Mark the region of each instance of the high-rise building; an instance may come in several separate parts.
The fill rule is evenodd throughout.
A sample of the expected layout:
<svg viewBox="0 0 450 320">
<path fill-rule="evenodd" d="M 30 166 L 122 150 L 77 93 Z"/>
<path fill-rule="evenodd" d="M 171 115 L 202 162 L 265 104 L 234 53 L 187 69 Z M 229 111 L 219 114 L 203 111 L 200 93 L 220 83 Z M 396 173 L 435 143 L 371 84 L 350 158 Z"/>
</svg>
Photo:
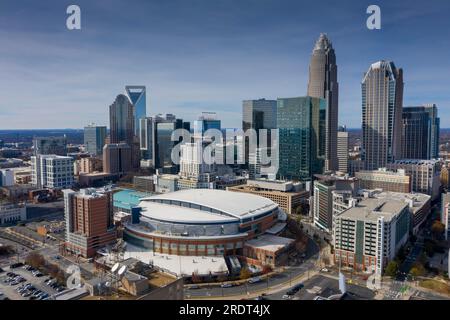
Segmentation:
<svg viewBox="0 0 450 320">
<path fill-rule="evenodd" d="M 243 100 L 243 119 L 242 128 L 244 132 L 250 129 L 254 129 L 257 134 L 256 139 L 257 147 L 262 145 L 259 140 L 259 129 L 267 129 L 267 136 L 268 140 L 265 147 L 271 147 L 271 129 L 277 129 L 277 101 L 275 100 L 257 99 L 259 100 Z M 240 142 L 245 144 L 245 156 L 244 160 L 247 165 L 249 162 L 249 154 L 250 150 L 249 145 L 250 141 L 248 137 L 245 137 L 245 141 Z"/>
<path fill-rule="evenodd" d="M 278 176 L 283 179 L 296 180 L 311 180 L 314 174 L 318 174 L 322 173 L 324 169 L 325 149 L 326 106 L 327 104 L 325 99 L 310 97 L 298 97 L 296 98 L 279 98 L 277 104 L 277 124 L 279 131 L 279 165 Z"/>
<path fill-rule="evenodd" d="M 312 206 L 312 214 L 315 226 L 331 234 L 332 230 L 334 217 L 333 216 L 333 192 L 337 190 L 348 190 L 355 194 L 358 187 L 358 183 L 357 179 L 347 176 L 325 175 L 316 175 L 317 180 L 314 181 L 314 190 Z"/>
<path fill-rule="evenodd" d="M 277 101 L 275 100 L 257 99 L 259 100 L 243 100 L 243 120 L 242 129 L 245 131 L 249 129 L 253 129 L 257 130 L 262 129 L 275 129 L 277 126 Z"/>
<path fill-rule="evenodd" d="M 34 155 L 52 155 L 67 156 L 67 139 L 65 135 L 62 137 L 37 137 L 33 138 Z"/>
<path fill-rule="evenodd" d="M 437 114 L 437 106 L 433 104 L 431 105 L 413 107 L 407 107 L 403 108 L 402 125 L 402 159 L 421 159 L 423 160 L 438 158 L 439 156 L 439 134 L 440 120 Z"/>
<path fill-rule="evenodd" d="M 362 157 L 365 162 L 365 168 L 368 170 L 375 170 L 381 167 L 385 167 L 387 163 L 400 159 L 401 155 L 401 134 L 402 112 L 403 90 L 403 73 L 402 69 L 397 69 L 393 62 L 383 60 L 372 64 L 364 76 L 362 83 L 362 125 L 363 137 L 362 142 L 363 152 Z"/>
<path fill-rule="evenodd" d="M 67 156 L 49 155 L 39 155 L 31 157 L 32 184 L 40 188 L 61 189 L 70 187 L 73 185 L 74 175 L 73 159 Z"/>
<path fill-rule="evenodd" d="M 106 130 L 106 126 L 96 126 L 93 124 L 84 127 L 84 144 L 86 148 L 86 151 L 92 155 L 98 156 L 102 156 L 103 147 L 105 143 L 107 128 Z"/>
<path fill-rule="evenodd" d="M 15 171 L 14 171 L 11 169 L 3 169 L 1 170 L 0 171 L 0 187 L 2 187 L 13 186 L 15 182 Z"/>
<path fill-rule="evenodd" d="M 103 149 L 103 172 L 105 173 L 117 175 L 123 175 L 131 171 L 131 148 L 128 144 L 124 143 L 119 143 L 117 144 L 106 144 Z"/>
<path fill-rule="evenodd" d="M 402 160 L 398 160 L 393 163 L 388 164 L 387 168 L 391 170 L 396 170 L 403 169 L 407 175 L 411 177 L 411 191 L 416 192 L 427 194 L 431 196 L 433 201 L 439 197 L 440 191 L 440 175 L 441 165 L 439 160 L 427 160 L 407 159 Z"/>
<path fill-rule="evenodd" d="M 146 87 L 141 85 L 130 85 L 126 87 L 126 91 L 129 98 L 134 107 L 135 112 L 134 117 L 134 121 L 135 135 L 138 136 L 139 134 L 139 120 L 146 117 Z"/>
<path fill-rule="evenodd" d="M 173 148 L 178 142 L 171 140 L 171 136 L 173 131 L 177 129 L 185 129 L 189 131 L 190 127 L 189 123 L 175 117 L 175 115 L 170 114 L 166 114 L 164 117 L 159 115 L 155 117 L 153 131 L 154 129 L 154 142 L 153 163 L 155 168 L 170 168 L 174 167 L 172 160 L 171 153 Z"/>
<path fill-rule="evenodd" d="M 146 117 L 139 120 L 140 126 L 140 132 L 139 136 L 141 155 L 141 167 L 151 167 L 154 165 L 153 160 L 154 147 L 155 135 L 155 129 L 154 131 L 155 123 L 153 117 Z"/>
<path fill-rule="evenodd" d="M 114 242 L 116 238 L 116 234 L 113 223 L 113 215 L 112 192 L 104 189 L 81 189 L 78 193 L 70 189 L 63 190 L 64 196 L 66 231 L 66 236 L 65 249 L 73 253 L 81 255 L 84 257 L 93 257 L 100 248 Z"/>
<path fill-rule="evenodd" d="M 333 231 L 333 240 L 335 247 L 334 259 L 336 264 L 340 264 L 352 267 L 357 270 L 375 272 L 381 275 L 389 261 L 393 260 L 401 246 L 407 242 L 410 225 L 410 214 L 407 203 L 401 200 L 393 199 L 385 199 L 369 198 L 361 201 L 337 216 L 335 220 L 335 227 Z"/>
<path fill-rule="evenodd" d="M 117 143 L 127 143 L 130 147 L 133 143 L 134 139 L 134 115 L 135 113 L 133 104 L 129 100 L 125 95 L 121 94 L 116 97 L 116 98 L 113 104 L 111 104 L 109 108 L 110 116 L 110 143 L 114 144 Z"/>
<path fill-rule="evenodd" d="M 212 158 L 208 159 L 204 159 L 203 154 L 203 145 L 202 141 L 197 141 L 193 143 L 184 143 L 180 148 L 180 173 L 179 171 L 180 178 L 178 181 L 178 190 L 187 189 L 207 189 L 213 187 L 214 177 L 212 173 L 215 167 Z"/>
<path fill-rule="evenodd" d="M 202 112 L 202 115 L 198 118 L 199 119 L 194 121 L 194 137 L 199 137 L 201 138 L 207 130 L 212 129 L 221 130 L 221 120 L 217 119 L 217 114 L 214 112 Z"/>
<path fill-rule="evenodd" d="M 325 99 L 327 103 L 326 132 L 325 155 L 325 170 L 329 170 L 334 171 L 338 170 L 337 145 L 338 115 L 338 95 L 339 87 L 337 79 L 337 73 L 336 56 L 331 42 L 326 35 L 322 33 L 316 42 L 312 53 L 309 70 L 309 78 L 307 95 L 313 97 Z"/>
<path fill-rule="evenodd" d="M 349 135 L 347 131 L 345 126 L 341 126 L 338 131 L 337 134 L 337 153 L 338 165 L 336 170 L 343 173 L 347 173 L 349 164 L 348 157 Z"/>
</svg>

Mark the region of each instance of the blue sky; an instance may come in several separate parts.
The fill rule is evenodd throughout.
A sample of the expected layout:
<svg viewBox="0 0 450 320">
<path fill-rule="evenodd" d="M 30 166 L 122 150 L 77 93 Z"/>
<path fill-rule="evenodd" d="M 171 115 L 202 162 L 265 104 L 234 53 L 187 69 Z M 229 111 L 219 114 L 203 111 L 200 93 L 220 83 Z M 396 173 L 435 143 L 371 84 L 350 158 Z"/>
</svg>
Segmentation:
<svg viewBox="0 0 450 320">
<path fill-rule="evenodd" d="M 404 106 L 435 102 L 439 108 L 442 127 L 450 127 L 450 88 L 448 78 L 450 74 L 450 0 L 406 1 L 343 0 L 339 1 L 233 0 L 170 0 L 164 1 L 74 0 L 68 1 L 0 0 L 0 129 L 37 128 L 80 128 L 91 122 L 108 125 L 108 107 L 127 84 L 143 84 L 147 86 L 147 115 L 169 112 L 192 122 L 201 111 L 216 111 L 225 128 L 241 126 L 241 105 L 243 99 L 269 98 L 301 96 L 306 94 L 309 59 L 314 43 L 320 32 L 326 32 L 332 41 L 337 55 L 340 88 L 339 123 L 352 127 L 360 127 L 361 111 L 360 82 L 363 74 L 372 62 L 382 59 L 391 60 L 404 69 Z M 66 30 L 66 7 L 71 4 L 80 5 L 82 13 L 82 31 Z M 382 30 L 366 29 L 366 9 L 371 3 L 381 6 Z"/>
</svg>

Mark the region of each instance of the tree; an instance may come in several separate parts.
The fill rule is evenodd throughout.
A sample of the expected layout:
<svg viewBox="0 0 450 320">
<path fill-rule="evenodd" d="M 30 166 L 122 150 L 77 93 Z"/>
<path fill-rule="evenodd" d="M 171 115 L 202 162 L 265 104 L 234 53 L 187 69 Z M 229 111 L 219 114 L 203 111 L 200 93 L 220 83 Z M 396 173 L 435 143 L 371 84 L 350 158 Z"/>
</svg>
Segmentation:
<svg viewBox="0 0 450 320">
<path fill-rule="evenodd" d="M 202 281 L 200 276 L 198 275 L 198 271 L 196 271 L 192 273 L 192 278 L 191 276 L 192 283 L 200 283 Z"/>
<path fill-rule="evenodd" d="M 397 261 L 394 260 L 389 262 L 385 270 L 385 275 L 392 277 L 393 277 L 397 274 L 399 266 Z"/>
<path fill-rule="evenodd" d="M 432 225 L 431 230 L 434 236 L 437 237 L 441 235 L 444 231 L 445 229 L 445 225 L 440 222 L 441 221 L 435 220 Z"/>
<path fill-rule="evenodd" d="M 418 262 L 416 262 L 411 269 L 410 272 L 413 277 L 417 277 L 422 276 L 424 275 L 426 270 L 422 264 Z"/>
<path fill-rule="evenodd" d="M 46 262 L 44 257 L 40 254 L 36 252 L 32 252 L 28 254 L 25 260 L 26 264 L 27 264 L 37 269 L 39 269 L 45 266 Z"/>
<path fill-rule="evenodd" d="M 247 267 L 243 267 L 240 272 L 240 279 L 243 280 L 247 279 L 251 277 L 251 273 Z"/>
<path fill-rule="evenodd" d="M 14 248 L 12 246 L 8 245 L 2 245 L 4 246 L 0 246 L 0 256 L 6 256 L 12 254 L 16 252 Z"/>
</svg>

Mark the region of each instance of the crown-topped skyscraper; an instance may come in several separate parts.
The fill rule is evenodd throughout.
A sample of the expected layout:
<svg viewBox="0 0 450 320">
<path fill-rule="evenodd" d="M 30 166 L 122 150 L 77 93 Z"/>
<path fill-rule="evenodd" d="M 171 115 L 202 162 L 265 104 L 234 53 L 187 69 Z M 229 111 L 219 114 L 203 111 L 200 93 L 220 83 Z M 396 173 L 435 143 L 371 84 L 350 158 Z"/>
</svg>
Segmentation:
<svg viewBox="0 0 450 320">
<path fill-rule="evenodd" d="M 338 108 L 338 92 L 339 88 L 337 80 L 337 69 L 335 52 L 331 43 L 326 34 L 321 33 L 319 38 L 316 42 L 312 53 L 309 70 L 309 78 L 307 95 L 313 97 L 322 98 L 327 101 L 327 112 L 325 129 L 326 133 L 325 146 L 325 170 L 329 170 L 333 171 L 338 170 L 337 151 Z"/>
</svg>

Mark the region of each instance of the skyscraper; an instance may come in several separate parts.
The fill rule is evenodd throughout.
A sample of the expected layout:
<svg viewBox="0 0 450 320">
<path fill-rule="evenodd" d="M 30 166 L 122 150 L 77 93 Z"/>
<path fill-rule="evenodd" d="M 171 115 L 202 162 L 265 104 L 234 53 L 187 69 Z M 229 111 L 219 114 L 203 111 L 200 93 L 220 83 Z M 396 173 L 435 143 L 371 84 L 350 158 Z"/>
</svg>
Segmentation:
<svg viewBox="0 0 450 320">
<path fill-rule="evenodd" d="M 135 109 L 134 120 L 135 135 L 138 136 L 139 134 L 139 120 L 146 117 L 146 87 L 141 85 L 130 85 L 126 86 L 126 90 L 127 94 L 131 101 Z"/>
<path fill-rule="evenodd" d="M 199 119 L 194 121 L 194 135 L 200 137 L 208 130 L 210 129 L 214 129 L 221 130 L 221 121 L 217 118 L 217 114 L 214 112 L 202 112 L 202 115 L 198 118 Z"/>
<path fill-rule="evenodd" d="M 131 165 L 131 148 L 128 144 L 124 143 L 119 143 L 117 144 L 106 144 L 103 149 L 103 172 L 105 173 L 119 175 L 123 175 L 131 171 L 132 166 Z"/>
<path fill-rule="evenodd" d="M 349 135 L 345 126 L 340 126 L 339 129 L 337 139 L 337 151 L 338 165 L 337 170 L 343 173 L 347 173 L 348 171 L 348 155 Z"/>
<path fill-rule="evenodd" d="M 84 128 L 84 144 L 86 147 L 86 151 L 91 154 L 97 156 L 102 155 L 103 147 L 105 143 L 106 135 L 106 126 L 95 126 L 94 124 L 90 124 Z"/>
<path fill-rule="evenodd" d="M 140 132 L 139 136 L 141 155 L 141 167 L 152 167 L 154 163 L 153 162 L 154 143 L 155 137 L 155 132 L 154 127 L 155 125 L 153 117 L 146 117 L 139 120 L 140 124 Z"/>
<path fill-rule="evenodd" d="M 383 60 L 372 64 L 364 76 L 362 83 L 362 124 L 363 138 L 362 142 L 363 152 L 362 156 L 367 170 L 374 170 L 383 167 L 401 157 L 401 135 L 402 113 L 403 91 L 403 73 L 402 69 L 397 69 L 393 62 Z"/>
<path fill-rule="evenodd" d="M 438 158 L 439 154 L 439 132 L 440 120 L 437 116 L 437 106 L 433 104 L 431 105 L 413 107 L 407 107 L 403 108 L 402 127 L 402 159 L 429 159 Z"/>
<path fill-rule="evenodd" d="M 267 147 L 271 147 L 270 141 L 271 137 L 270 133 L 270 129 L 277 129 L 277 101 L 275 100 L 257 99 L 259 100 L 243 100 L 243 119 L 242 128 L 244 132 L 250 129 L 254 129 L 257 134 L 257 140 L 258 146 L 260 145 L 259 136 L 259 129 L 268 129 L 267 136 L 269 140 L 266 145 Z M 248 164 L 249 162 L 249 140 L 247 136 L 245 139 L 245 163 Z"/>
<path fill-rule="evenodd" d="M 307 95 L 313 97 L 322 98 L 327 101 L 326 130 L 325 157 L 325 170 L 329 170 L 334 171 L 338 170 L 337 149 L 338 110 L 338 92 L 339 88 L 337 80 L 337 69 L 335 52 L 331 43 L 326 34 L 321 33 L 319 38 L 316 42 L 312 53 L 309 70 L 309 78 Z"/>
<path fill-rule="evenodd" d="M 279 131 L 279 167 L 278 176 L 285 179 L 304 180 L 311 180 L 314 174 L 322 173 L 324 168 L 325 150 L 325 138 L 326 110 L 327 104 L 325 99 L 310 97 L 298 97 L 296 98 L 279 98 L 277 106 L 277 124 Z"/>
<path fill-rule="evenodd" d="M 121 94 L 116 97 L 116 98 L 113 104 L 111 104 L 109 108 L 110 114 L 110 143 L 126 143 L 131 146 L 133 142 L 134 132 L 134 115 L 135 113 L 133 105 L 125 95 Z"/>
</svg>

